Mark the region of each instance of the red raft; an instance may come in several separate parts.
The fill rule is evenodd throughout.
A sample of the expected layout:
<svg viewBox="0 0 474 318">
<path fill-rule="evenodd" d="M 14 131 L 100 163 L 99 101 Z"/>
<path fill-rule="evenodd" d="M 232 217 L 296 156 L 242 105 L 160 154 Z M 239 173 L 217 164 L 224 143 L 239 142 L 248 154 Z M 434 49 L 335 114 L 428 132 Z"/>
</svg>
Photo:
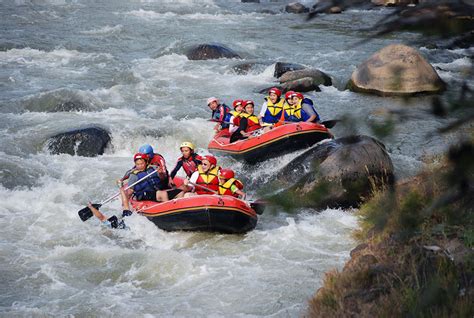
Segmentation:
<svg viewBox="0 0 474 318">
<path fill-rule="evenodd" d="M 248 204 L 244 201 L 231 196 L 209 195 L 197 195 L 187 198 L 182 198 L 160 203 L 152 201 L 141 201 L 131 200 L 131 203 L 135 210 L 145 216 L 161 229 L 168 231 L 196 231 L 215 232 L 236 234 L 245 233 L 254 229 L 257 223 L 257 215 L 255 210 Z"/>
<path fill-rule="evenodd" d="M 230 139 L 229 129 L 225 129 L 216 134 L 209 144 L 208 149 L 212 154 L 232 156 L 232 157 L 243 160 L 249 163 L 254 163 L 278 156 L 297 150 L 306 148 L 322 140 L 334 138 L 328 129 L 323 125 L 315 123 L 300 122 L 298 123 L 289 123 L 276 127 L 265 133 L 246 139 L 237 141 L 233 143 L 229 143 Z"/>
</svg>

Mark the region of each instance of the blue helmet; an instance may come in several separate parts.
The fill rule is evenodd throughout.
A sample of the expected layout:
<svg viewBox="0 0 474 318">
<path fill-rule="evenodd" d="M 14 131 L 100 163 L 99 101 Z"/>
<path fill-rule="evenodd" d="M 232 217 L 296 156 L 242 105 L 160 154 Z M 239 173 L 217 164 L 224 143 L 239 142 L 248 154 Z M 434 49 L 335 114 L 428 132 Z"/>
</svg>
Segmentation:
<svg viewBox="0 0 474 318">
<path fill-rule="evenodd" d="M 147 154 L 150 158 L 153 158 L 154 154 L 154 151 L 151 145 L 147 144 L 145 144 L 140 147 L 138 152 L 141 153 Z"/>
</svg>

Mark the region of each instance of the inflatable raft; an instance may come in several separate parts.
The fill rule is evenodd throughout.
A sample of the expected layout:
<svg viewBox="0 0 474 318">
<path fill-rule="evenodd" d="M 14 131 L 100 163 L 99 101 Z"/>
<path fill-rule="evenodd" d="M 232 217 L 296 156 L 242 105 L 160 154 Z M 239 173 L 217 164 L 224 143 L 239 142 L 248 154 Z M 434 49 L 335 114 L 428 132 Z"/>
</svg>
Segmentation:
<svg viewBox="0 0 474 318">
<path fill-rule="evenodd" d="M 197 195 L 187 198 L 182 198 L 160 203 L 152 201 L 141 201 L 131 200 L 131 203 L 135 210 L 146 217 L 157 225 L 161 229 L 168 231 L 198 231 L 228 233 L 245 233 L 254 229 L 257 223 L 257 213 L 248 203 L 232 196 L 208 195 Z"/>
<path fill-rule="evenodd" d="M 297 150 L 306 148 L 322 140 L 334 138 L 328 129 L 323 125 L 315 123 L 300 122 L 286 124 L 276 127 L 265 133 L 255 135 L 250 138 L 229 143 L 230 137 L 228 129 L 225 129 L 216 134 L 209 144 L 208 149 L 212 154 L 232 156 L 237 159 L 243 160 L 249 163 L 254 163 L 278 156 Z"/>
</svg>

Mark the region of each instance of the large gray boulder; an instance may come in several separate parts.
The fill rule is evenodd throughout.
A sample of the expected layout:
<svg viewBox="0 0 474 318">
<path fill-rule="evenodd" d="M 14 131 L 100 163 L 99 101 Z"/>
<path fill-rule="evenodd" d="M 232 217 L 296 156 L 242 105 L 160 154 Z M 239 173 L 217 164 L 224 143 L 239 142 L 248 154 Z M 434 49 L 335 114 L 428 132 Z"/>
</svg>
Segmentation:
<svg viewBox="0 0 474 318">
<path fill-rule="evenodd" d="M 47 144 L 49 151 L 53 154 L 57 154 L 64 153 L 68 154 L 88 157 L 92 157 L 103 154 L 105 149 L 111 140 L 109 133 L 105 129 L 98 127 L 89 127 L 91 128 L 80 129 L 66 132 L 55 135 L 48 139 Z"/>
<path fill-rule="evenodd" d="M 394 184 L 394 170 L 392 162 L 382 143 L 369 136 L 351 136 L 332 140 L 316 146 L 297 157 L 280 172 L 276 182 L 281 186 L 286 186 L 286 190 L 273 197 L 277 203 L 293 206 L 303 206 L 315 208 L 338 207 L 355 207 L 368 198 L 374 189 Z"/>
<path fill-rule="evenodd" d="M 293 2 L 286 5 L 285 10 L 286 12 L 291 13 L 299 14 L 301 13 L 305 13 L 309 12 L 309 8 L 298 2 Z"/>
<path fill-rule="evenodd" d="M 219 44 L 199 44 L 201 45 L 196 45 L 192 47 L 187 50 L 186 55 L 189 60 L 203 60 L 225 58 L 242 58 L 238 54 L 229 48 L 223 45 Z"/>
<path fill-rule="evenodd" d="M 332 85 L 331 77 L 317 69 L 311 68 L 307 68 L 305 69 L 297 70 L 285 72 L 279 79 L 280 83 L 283 83 L 300 79 L 309 77 L 313 79 L 313 82 L 317 85 L 323 85 L 328 86 Z"/>
<path fill-rule="evenodd" d="M 348 88 L 354 91 L 359 92 L 373 93 L 384 96 L 401 95 L 413 95 L 421 93 L 439 93 L 445 89 L 445 84 L 438 75 L 435 70 L 424 58 L 417 50 L 402 44 L 394 44 L 386 47 L 377 52 L 361 65 L 354 71 L 348 84 Z"/>
<path fill-rule="evenodd" d="M 292 63 L 281 62 L 277 62 L 275 65 L 274 77 L 279 78 L 285 73 L 290 71 L 301 70 L 306 68 L 306 67 L 300 64 Z"/>
</svg>

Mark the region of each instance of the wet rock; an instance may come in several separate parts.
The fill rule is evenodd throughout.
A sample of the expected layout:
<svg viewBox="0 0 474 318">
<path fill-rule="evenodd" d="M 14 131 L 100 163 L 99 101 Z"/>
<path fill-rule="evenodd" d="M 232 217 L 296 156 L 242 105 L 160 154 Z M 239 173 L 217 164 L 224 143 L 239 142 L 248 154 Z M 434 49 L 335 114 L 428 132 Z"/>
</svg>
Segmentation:
<svg viewBox="0 0 474 318">
<path fill-rule="evenodd" d="M 309 8 L 305 7 L 303 4 L 296 2 L 294 2 L 289 4 L 285 7 L 285 11 L 289 13 L 294 13 L 296 14 L 305 13 L 309 12 Z"/>
<path fill-rule="evenodd" d="M 392 185 L 394 181 L 394 170 L 392 162 L 383 144 L 371 137 L 358 135 L 335 139 L 316 146 L 297 157 L 284 168 L 280 172 L 277 178 L 277 183 L 281 186 L 286 187 L 282 197 L 276 198 L 277 202 L 280 198 L 291 200 L 290 204 L 297 206 L 306 206 L 315 208 L 338 207 L 357 207 L 368 198 L 374 189 L 387 185 Z"/>
<path fill-rule="evenodd" d="M 373 93 L 384 96 L 403 95 L 409 96 L 421 93 L 438 93 L 444 90 L 446 86 L 434 69 L 417 50 L 407 46 L 399 44 L 394 44 L 386 47 L 377 52 L 354 71 L 348 84 L 348 88 L 354 91 L 359 92 Z"/>
<path fill-rule="evenodd" d="M 300 64 L 290 63 L 281 62 L 277 62 L 275 65 L 274 77 L 279 78 L 285 73 L 289 71 L 301 70 L 306 68 L 306 67 Z"/>
<path fill-rule="evenodd" d="M 109 133 L 101 127 L 91 127 L 88 128 L 71 131 L 58 134 L 50 138 L 47 142 L 47 147 L 52 154 L 57 154 L 64 153 L 68 154 L 88 157 L 92 157 L 103 154 L 105 149 L 111 140 Z"/>
<path fill-rule="evenodd" d="M 80 91 L 72 91 L 64 89 L 43 93 L 38 96 L 34 96 L 23 102 L 25 109 L 34 112 L 65 112 L 86 111 L 90 111 L 94 110 L 96 102 L 92 97 L 86 95 Z"/>
<path fill-rule="evenodd" d="M 308 69 L 297 70 L 285 72 L 279 79 L 281 84 L 283 83 L 309 77 L 313 79 L 313 83 L 317 85 L 323 85 L 328 86 L 332 85 L 332 81 L 330 77 L 326 74 L 316 69 L 310 68 L 306 68 Z"/>
<path fill-rule="evenodd" d="M 330 8 L 327 13 L 333 14 L 337 14 L 342 13 L 342 8 L 338 6 L 334 6 Z"/>
<path fill-rule="evenodd" d="M 410 4 L 417 4 L 418 2 L 418 0 L 371 0 L 371 1 L 374 5 L 381 6 L 406 6 Z"/>
<path fill-rule="evenodd" d="M 267 63 L 259 62 L 241 62 L 243 63 L 238 63 L 233 66 L 232 65 L 232 69 L 236 74 L 243 75 L 247 74 L 253 71 L 262 71 L 271 64 Z"/>
<path fill-rule="evenodd" d="M 242 58 L 238 54 L 229 48 L 223 45 L 219 44 L 201 44 L 192 47 L 187 50 L 186 55 L 189 60 L 203 60 L 225 58 Z"/>
<path fill-rule="evenodd" d="M 320 91 L 319 85 L 319 81 L 318 81 L 313 78 L 309 77 L 299 79 L 295 80 L 286 82 L 281 85 L 281 89 L 284 91 L 288 91 L 292 90 L 298 92 Z"/>
</svg>

